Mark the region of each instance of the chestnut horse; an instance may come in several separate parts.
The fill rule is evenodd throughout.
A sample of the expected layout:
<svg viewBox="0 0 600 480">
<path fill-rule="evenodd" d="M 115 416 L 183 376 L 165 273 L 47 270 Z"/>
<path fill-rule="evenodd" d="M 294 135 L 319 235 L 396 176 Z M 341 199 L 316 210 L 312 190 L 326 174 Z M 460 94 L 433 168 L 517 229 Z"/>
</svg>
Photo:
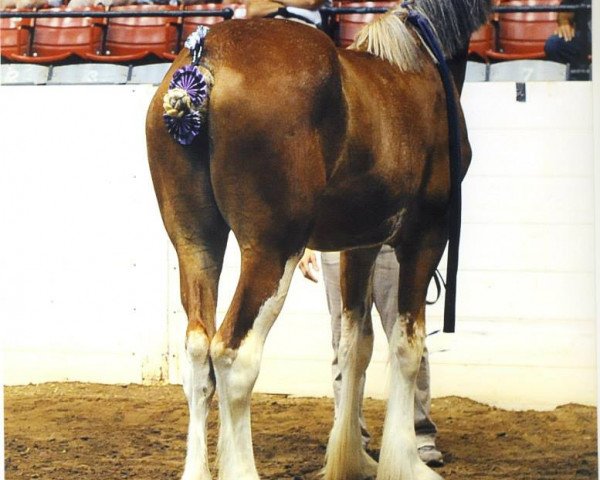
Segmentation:
<svg viewBox="0 0 600 480">
<path fill-rule="evenodd" d="M 366 27 L 350 50 L 337 49 L 325 33 L 293 21 L 273 19 L 233 20 L 215 25 L 206 36 L 201 62 L 210 84 L 209 104 L 202 114 L 205 124 L 188 147 L 170 137 L 163 120 L 163 100 L 174 72 L 192 61 L 186 48 L 175 61 L 151 103 L 147 119 L 147 140 L 150 168 L 164 224 L 179 258 L 182 303 L 188 316 L 184 386 L 191 415 L 183 480 L 208 480 L 211 476 L 207 460 L 206 415 L 216 387 L 219 403 L 218 479 L 225 480 L 258 480 L 251 437 L 250 398 L 259 370 L 264 342 L 283 305 L 295 268 L 306 246 L 320 251 L 341 250 L 343 333 L 340 348 L 343 399 L 329 439 L 324 472 L 325 480 L 437 480 L 441 477 L 418 459 L 413 421 L 414 387 L 424 342 L 426 289 L 448 241 L 450 176 L 448 128 L 445 93 L 433 60 L 406 18 L 407 6 L 402 6 Z M 359 381 L 370 360 L 373 346 L 371 284 L 375 257 L 384 242 L 394 247 L 400 264 L 399 313 L 390 340 L 390 391 L 378 465 L 362 448 L 358 418 Z M 488 0 L 415 0 L 414 5 L 430 17 L 448 57 L 464 53 L 471 32 L 487 19 Z M 233 299 L 218 331 L 215 324 L 218 284 L 229 230 L 234 232 L 241 251 L 241 273 Z M 470 162 L 470 150 L 463 115 L 458 108 L 463 176 Z M 457 60 L 454 71 L 461 89 L 466 57 Z"/>
</svg>

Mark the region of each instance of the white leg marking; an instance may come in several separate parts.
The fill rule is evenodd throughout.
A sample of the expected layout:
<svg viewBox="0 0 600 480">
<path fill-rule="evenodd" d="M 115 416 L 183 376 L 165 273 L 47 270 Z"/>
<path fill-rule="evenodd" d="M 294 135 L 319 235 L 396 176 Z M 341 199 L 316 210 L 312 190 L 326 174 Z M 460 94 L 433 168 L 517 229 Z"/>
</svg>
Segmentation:
<svg viewBox="0 0 600 480">
<path fill-rule="evenodd" d="M 362 319 L 359 312 L 345 311 L 342 317 L 342 331 L 338 355 L 338 360 L 342 377 L 342 383 L 338 411 L 330 436 L 327 449 L 326 464 L 323 472 L 325 480 L 362 480 L 375 477 L 377 470 L 377 463 L 365 452 L 362 443 L 359 416 L 362 392 L 360 386 L 361 379 L 369 363 L 373 348 L 373 336 L 370 317 L 370 312 L 366 312 L 366 317 Z"/>
<path fill-rule="evenodd" d="M 264 343 L 269 331 L 282 308 L 299 257 L 293 257 L 287 261 L 283 276 L 273 296 L 266 300 L 259 310 L 253 326 L 236 351 L 225 347 L 218 334 L 211 341 L 211 356 L 215 370 L 219 400 L 220 425 L 219 438 L 219 480 L 259 480 L 254 461 L 251 433 L 250 406 L 251 393 L 258 376 Z"/>
<path fill-rule="evenodd" d="M 407 331 L 408 321 L 406 317 L 400 316 L 395 324 L 389 341 L 390 353 L 390 390 L 384 427 L 377 480 L 443 480 L 440 476 L 424 464 L 418 456 L 414 426 L 414 405 L 415 383 L 424 344 L 424 332 L 417 325 L 413 336 L 409 337 Z"/>
<path fill-rule="evenodd" d="M 190 415 L 186 458 L 182 480 L 211 480 L 211 475 L 208 465 L 206 433 L 206 422 L 210 401 L 214 392 L 214 385 L 209 376 L 209 340 L 203 332 L 193 330 L 188 333 L 186 341 L 186 361 L 184 365 L 183 380 L 183 386 L 188 402 Z"/>
</svg>

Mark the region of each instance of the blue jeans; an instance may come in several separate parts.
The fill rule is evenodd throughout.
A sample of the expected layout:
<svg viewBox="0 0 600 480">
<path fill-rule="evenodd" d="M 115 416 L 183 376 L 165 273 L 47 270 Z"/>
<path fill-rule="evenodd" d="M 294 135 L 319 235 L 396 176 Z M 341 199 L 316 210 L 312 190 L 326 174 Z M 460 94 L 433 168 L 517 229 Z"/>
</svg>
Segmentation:
<svg viewBox="0 0 600 480">
<path fill-rule="evenodd" d="M 586 67 L 589 63 L 588 57 L 591 52 L 591 44 L 588 33 L 584 31 L 576 31 L 574 38 L 570 41 L 566 41 L 555 34 L 548 38 L 545 44 L 545 51 L 547 59 L 553 61 L 570 65 L 575 68 Z"/>
</svg>

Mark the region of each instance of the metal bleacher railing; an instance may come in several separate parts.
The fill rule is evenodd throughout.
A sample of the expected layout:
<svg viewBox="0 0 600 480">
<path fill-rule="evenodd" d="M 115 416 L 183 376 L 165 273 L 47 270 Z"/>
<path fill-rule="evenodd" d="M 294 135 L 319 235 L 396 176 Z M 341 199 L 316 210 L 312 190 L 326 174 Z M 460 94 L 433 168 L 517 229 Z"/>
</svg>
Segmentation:
<svg viewBox="0 0 600 480">
<path fill-rule="evenodd" d="M 125 7 L 121 7 L 116 10 L 108 8 L 100 11 L 86 10 L 30 10 L 8 10 L 0 11 L 0 19 L 34 19 L 33 22 L 47 18 L 66 18 L 99 19 L 107 23 L 110 19 L 123 18 L 150 18 L 157 17 L 178 19 L 179 38 L 177 40 L 177 49 L 172 52 L 174 55 L 181 45 L 181 25 L 186 19 L 208 17 L 221 17 L 224 21 L 235 17 L 234 4 L 230 7 L 224 4 L 222 8 L 206 9 L 189 9 L 183 6 L 147 11 L 130 11 Z M 380 5 L 360 6 L 354 3 L 348 5 L 328 6 L 319 9 L 322 13 L 330 35 L 335 38 L 344 46 L 339 35 L 336 37 L 336 28 L 338 34 L 345 17 L 352 15 L 363 15 L 367 18 L 372 18 L 373 14 L 385 13 L 390 7 L 391 2 L 381 6 Z M 591 5 L 584 3 L 573 5 L 550 4 L 525 5 L 521 4 L 501 4 L 493 6 L 493 13 L 498 19 L 498 15 L 520 13 L 531 13 L 591 11 Z M 29 48 L 33 45 L 35 28 L 32 28 L 29 40 Z M 497 28 L 494 33 L 494 42 L 497 43 Z M 99 61 L 111 61 L 109 57 Z M 21 57 L 18 61 L 23 62 L 25 57 Z M 172 59 L 166 55 L 163 59 Z M 103 42 L 107 41 L 105 34 Z"/>
<path fill-rule="evenodd" d="M 8 10 L 0 11 L 0 18 L 81 18 L 88 17 L 92 18 L 159 17 L 198 17 L 202 16 L 211 17 L 222 17 L 230 20 L 234 14 L 233 9 L 225 7 L 223 9 L 196 11 L 179 10 L 169 11 L 140 12 L 130 11 L 112 11 L 94 12 L 73 10 L 56 12 L 50 11 L 38 11 Z M 562 12 L 591 11 L 591 4 L 577 4 L 575 5 L 497 5 L 492 8 L 493 13 L 527 13 Z M 327 17 L 334 15 L 357 14 L 380 14 L 388 11 L 389 7 L 326 6 L 319 10 Z"/>
<path fill-rule="evenodd" d="M 92 18 L 143 17 L 187 17 L 204 16 L 209 17 L 213 16 L 231 19 L 234 14 L 233 9 L 225 7 L 221 9 L 215 10 L 191 11 L 181 10 L 148 12 L 122 11 L 116 12 L 112 11 L 94 12 L 73 10 L 57 12 L 47 11 L 38 11 L 8 10 L 0 11 L 0 18 L 81 18 L 88 17 Z M 509 6 L 497 5 L 491 10 L 495 13 L 530 13 L 553 12 L 573 12 L 582 10 L 591 11 L 591 4 L 577 4 L 575 5 L 525 5 L 519 6 L 513 5 Z M 388 11 L 389 7 L 365 7 L 327 6 L 319 9 L 325 16 L 352 14 L 380 14 Z"/>
<path fill-rule="evenodd" d="M 91 11 L 74 10 L 62 11 L 46 11 L 42 10 L 36 11 L 10 10 L 0 11 L 0 18 L 25 18 L 29 19 L 50 18 L 100 18 L 104 19 L 113 18 L 139 18 L 154 17 L 167 18 L 206 17 L 222 17 L 225 19 L 231 19 L 234 14 L 233 9 L 225 7 L 225 8 L 217 10 L 188 11 L 184 10 L 173 10 L 142 12 L 138 11 L 103 11 L 99 12 Z"/>
</svg>

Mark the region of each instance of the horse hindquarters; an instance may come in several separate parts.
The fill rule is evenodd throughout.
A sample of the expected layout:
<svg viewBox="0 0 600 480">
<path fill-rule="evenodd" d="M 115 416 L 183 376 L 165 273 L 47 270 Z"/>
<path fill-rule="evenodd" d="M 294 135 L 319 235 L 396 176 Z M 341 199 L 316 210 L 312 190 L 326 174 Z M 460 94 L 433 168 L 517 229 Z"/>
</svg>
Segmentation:
<svg viewBox="0 0 600 480">
<path fill-rule="evenodd" d="M 183 480 L 210 480 L 206 440 L 206 419 L 211 398 L 215 390 L 214 377 L 209 358 L 209 345 L 215 331 L 215 318 L 218 284 L 229 229 L 217 209 L 210 180 L 207 140 L 200 137 L 191 147 L 183 147 L 175 142 L 168 134 L 162 119 L 162 100 L 168 85 L 169 75 L 159 88 L 152 102 L 148 113 L 146 129 L 149 162 L 156 194 L 165 227 L 177 253 L 179 263 L 181 299 L 188 318 L 188 325 L 186 333 L 186 358 L 183 367 L 183 388 L 188 401 L 190 416 L 187 449 Z"/>
<path fill-rule="evenodd" d="M 209 104 L 209 133 L 211 140 L 211 178 L 219 208 L 235 235 L 241 250 L 242 264 L 237 289 L 222 325 L 211 343 L 211 357 L 215 370 L 220 403 L 219 476 L 220 480 L 256 480 L 258 476 L 254 463 L 250 425 L 250 397 L 259 369 L 263 346 L 267 335 L 282 307 L 294 270 L 308 240 L 320 193 L 324 187 L 328 170 L 338 157 L 343 131 L 343 103 L 336 51 L 331 41 L 321 32 L 298 23 L 279 20 L 257 19 L 244 22 L 225 22 L 214 26 L 206 40 L 206 62 L 215 77 Z"/>
</svg>

